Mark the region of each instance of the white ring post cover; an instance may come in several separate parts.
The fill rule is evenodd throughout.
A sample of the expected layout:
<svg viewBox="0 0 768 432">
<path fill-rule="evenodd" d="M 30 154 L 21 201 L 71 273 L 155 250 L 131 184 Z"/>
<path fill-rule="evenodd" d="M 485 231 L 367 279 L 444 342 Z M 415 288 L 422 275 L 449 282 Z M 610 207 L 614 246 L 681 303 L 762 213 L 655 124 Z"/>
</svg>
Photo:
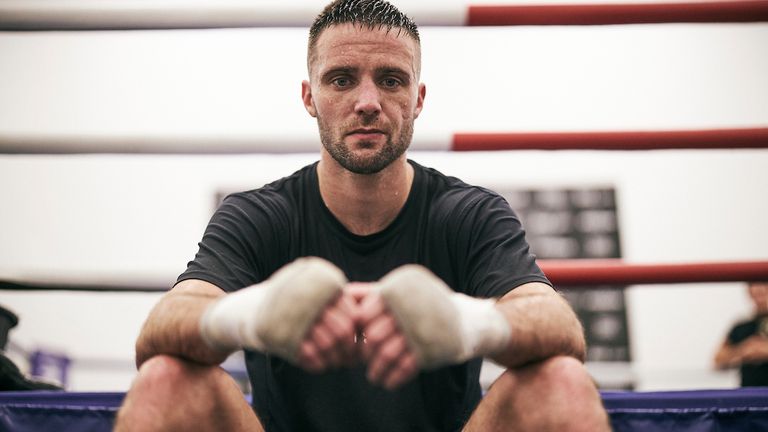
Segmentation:
<svg viewBox="0 0 768 432">
<path fill-rule="evenodd" d="M 0 29 L 33 30 L 76 29 L 110 29 L 213 28 L 240 27 L 308 27 L 322 9 L 323 4 L 314 1 L 238 0 L 2 0 L 0 4 Z M 406 2 L 396 5 L 404 12 L 410 16 L 421 26 L 462 26 L 466 23 L 467 7 L 463 2 L 429 0 Z"/>
<path fill-rule="evenodd" d="M 0 4 L 0 29 L 101 29 L 138 28 L 142 29 L 165 28 L 281 27 L 308 27 L 320 10 L 317 3 L 306 2 L 262 0 L 57 0 L 3 0 Z"/>
</svg>

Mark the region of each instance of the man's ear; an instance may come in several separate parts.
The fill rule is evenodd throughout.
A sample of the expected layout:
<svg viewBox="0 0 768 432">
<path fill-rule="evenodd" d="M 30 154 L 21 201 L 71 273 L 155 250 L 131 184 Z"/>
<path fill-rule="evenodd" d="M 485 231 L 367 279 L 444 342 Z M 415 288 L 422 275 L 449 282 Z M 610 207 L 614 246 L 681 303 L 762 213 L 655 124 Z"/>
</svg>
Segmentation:
<svg viewBox="0 0 768 432">
<path fill-rule="evenodd" d="M 304 106 L 306 110 L 312 117 L 316 117 L 317 113 L 313 100 L 310 83 L 305 79 L 302 83 L 302 99 Z"/>
<path fill-rule="evenodd" d="M 426 94 L 426 89 L 425 84 L 421 83 L 420 82 L 419 86 L 417 98 L 417 101 L 414 113 L 414 118 L 418 118 L 419 115 L 423 107 L 424 101 Z"/>
</svg>

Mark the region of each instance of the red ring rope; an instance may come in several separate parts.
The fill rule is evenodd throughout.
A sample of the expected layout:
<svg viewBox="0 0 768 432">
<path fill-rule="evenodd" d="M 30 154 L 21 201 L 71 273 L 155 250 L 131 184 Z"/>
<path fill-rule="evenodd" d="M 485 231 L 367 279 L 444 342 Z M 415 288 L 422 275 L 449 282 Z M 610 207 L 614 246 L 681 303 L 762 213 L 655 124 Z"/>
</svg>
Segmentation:
<svg viewBox="0 0 768 432">
<path fill-rule="evenodd" d="M 711 149 L 768 148 L 768 128 L 753 128 L 751 129 L 728 129 L 673 131 L 592 132 L 556 133 L 457 133 L 453 135 L 452 151 L 510 150 L 643 150 L 666 149 Z"/>
<path fill-rule="evenodd" d="M 672 264 L 629 264 L 619 260 L 601 260 L 574 259 L 570 260 L 539 260 L 538 264 L 552 283 L 556 286 L 575 286 L 659 284 L 723 282 L 768 281 L 768 261 L 722 262 L 707 262 Z M 114 282 L 85 280 L 79 281 L 70 280 L 57 282 L 4 280 L 0 277 L 0 289 L 19 290 L 75 290 L 98 291 L 165 291 L 172 284 L 170 280 L 159 281 Z"/>
<path fill-rule="evenodd" d="M 52 2 L 48 0 L 2 0 L 0 4 L 0 30 L 30 30 L 34 31 L 57 30 L 102 30 L 267 27 L 307 27 L 319 11 L 307 1 L 267 5 L 256 2 L 218 2 L 214 0 L 200 0 L 193 2 L 180 2 L 176 0 L 153 0 L 151 9 L 136 7 L 133 2 L 118 2 L 83 0 L 69 0 L 65 2 Z M 421 26 L 464 26 L 549 25 L 594 25 L 684 22 L 693 23 L 757 22 L 768 21 L 768 0 L 717 1 L 695 0 L 688 2 L 655 3 L 577 4 L 541 4 L 519 5 L 510 0 L 510 5 L 441 5 L 415 7 L 410 14 Z"/>
<path fill-rule="evenodd" d="M 692 283 L 701 282 L 736 282 L 768 280 L 768 261 L 691 263 L 677 264 L 631 264 L 623 263 L 619 260 L 542 260 L 538 263 L 546 275 L 555 286 L 658 284 Z"/>
<path fill-rule="evenodd" d="M 768 1 L 760 0 L 751 1 L 725 1 L 678 3 L 638 4 L 529 5 L 503 5 L 469 6 L 467 25 L 472 26 L 550 25 L 588 25 L 666 23 L 680 22 L 693 23 L 742 22 L 759 22 L 768 20 Z"/>
</svg>

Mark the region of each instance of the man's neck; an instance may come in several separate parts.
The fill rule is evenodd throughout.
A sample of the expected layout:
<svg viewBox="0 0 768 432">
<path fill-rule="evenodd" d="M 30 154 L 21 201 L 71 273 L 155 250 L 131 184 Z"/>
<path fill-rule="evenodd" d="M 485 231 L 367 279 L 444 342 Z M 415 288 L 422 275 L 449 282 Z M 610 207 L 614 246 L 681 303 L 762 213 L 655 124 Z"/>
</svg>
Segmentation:
<svg viewBox="0 0 768 432">
<path fill-rule="evenodd" d="M 411 187 L 414 174 L 413 168 L 403 156 L 378 173 L 369 175 L 355 174 L 343 168 L 324 151 L 318 167 L 318 178 L 321 196 L 328 209 L 349 231 L 357 235 L 370 235 L 384 230 L 397 216 L 407 200 Z"/>
</svg>

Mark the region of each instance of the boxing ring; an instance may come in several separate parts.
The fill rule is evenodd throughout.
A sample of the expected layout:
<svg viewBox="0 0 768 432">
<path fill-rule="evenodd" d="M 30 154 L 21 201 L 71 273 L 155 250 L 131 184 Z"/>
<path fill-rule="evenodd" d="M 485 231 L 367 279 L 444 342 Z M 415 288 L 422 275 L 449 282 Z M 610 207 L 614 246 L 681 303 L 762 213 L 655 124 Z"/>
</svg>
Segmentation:
<svg viewBox="0 0 768 432">
<path fill-rule="evenodd" d="M 105 4 L 99 1 L 62 2 L 57 5 L 41 0 L 12 0 L 0 3 L 0 31 L 38 31 L 235 28 L 242 27 L 303 27 L 308 25 L 316 12 L 315 8 L 293 7 L 284 2 L 221 1 L 213 13 L 200 14 L 213 3 L 205 1 L 174 2 L 162 1 Z M 420 25 L 448 26 L 587 25 L 620 25 L 654 23 L 743 23 L 768 21 L 768 0 L 653 3 L 532 5 L 463 5 L 453 8 L 428 6 L 416 7 L 412 14 Z M 622 391 L 600 391 L 615 431 L 741 431 L 768 430 L 768 388 L 644 392 Z M 497 133 L 457 132 L 414 143 L 414 150 L 473 151 L 523 150 L 569 150 L 760 149 L 768 148 L 768 127 L 654 131 Z M 583 286 L 706 283 L 768 280 L 768 261 L 702 262 L 675 264 L 639 264 L 613 260 L 542 260 L 539 265 L 555 286 L 576 289 Z M 289 137 L 275 144 L 274 137 L 252 138 L 245 141 L 218 139 L 213 151 L 213 139 L 181 142 L 145 136 L 141 141 L 121 138 L 82 136 L 48 138 L 0 135 L 0 152 L 7 154 L 148 153 L 187 154 L 191 153 L 290 152 L 316 151 L 316 137 Z M 0 392 L 0 431 L 109 431 L 125 393 L 34 392 Z M 40 289 L 32 284 L 2 281 L 6 289 Z"/>
<path fill-rule="evenodd" d="M 676 392 L 600 392 L 615 431 L 661 432 L 665 431 L 688 432 L 718 431 L 722 430 L 741 432 L 764 430 L 768 429 L 768 400 L 766 389 L 711 390 Z M 0 430 L 19 432 L 55 431 L 62 432 L 107 431 L 111 430 L 113 419 L 124 397 L 124 393 L 81 393 L 20 392 L 16 393 L 0 393 Z"/>
<path fill-rule="evenodd" d="M 706 390 L 637 392 L 629 391 L 601 391 L 601 396 L 615 432 L 659 432 L 672 430 L 679 432 L 720 431 L 752 431 L 768 429 L 768 388 L 743 388 Z M 678 264 L 630 264 L 619 261 L 541 260 L 540 266 L 551 281 L 559 286 L 576 288 L 587 285 L 618 284 L 668 284 L 701 282 L 768 281 L 768 261 L 682 263 Z M 26 392 L 0 392 L 0 431 L 30 432 L 43 430 L 70 431 L 109 431 L 125 393 L 86 393 L 43 391 Z"/>
</svg>

